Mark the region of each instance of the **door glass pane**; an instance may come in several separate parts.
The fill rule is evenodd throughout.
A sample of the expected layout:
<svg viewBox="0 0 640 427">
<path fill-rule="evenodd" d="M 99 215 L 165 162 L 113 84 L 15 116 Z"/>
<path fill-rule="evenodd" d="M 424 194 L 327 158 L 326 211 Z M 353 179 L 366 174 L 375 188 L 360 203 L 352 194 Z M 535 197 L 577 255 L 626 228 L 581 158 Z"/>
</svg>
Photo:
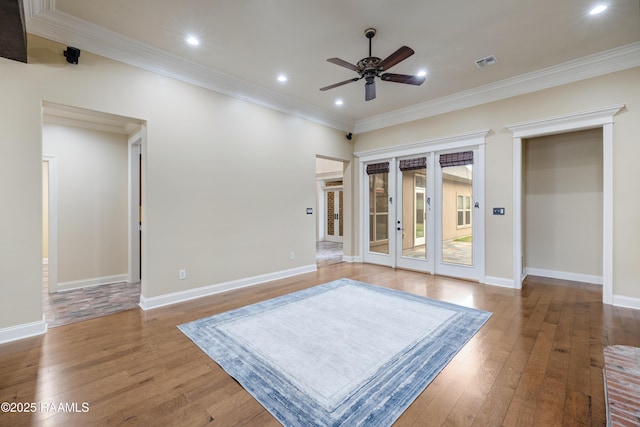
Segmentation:
<svg viewBox="0 0 640 427">
<path fill-rule="evenodd" d="M 338 219 L 339 237 L 343 237 L 344 230 L 343 217 L 343 199 L 344 199 L 343 195 L 343 191 L 338 191 L 338 200 L 339 204 L 338 215 Z"/>
<path fill-rule="evenodd" d="M 370 244 L 369 251 L 384 254 L 389 254 L 388 235 L 388 231 L 389 227 L 388 220 L 389 198 L 388 187 L 388 173 L 382 173 L 369 175 L 369 240 Z"/>
<path fill-rule="evenodd" d="M 402 232 L 402 256 L 417 259 L 426 259 L 426 168 L 412 170 L 406 170 L 401 172 L 402 187 L 402 212 L 401 216 L 402 220 L 401 224 Z"/>
<path fill-rule="evenodd" d="M 327 192 L 327 213 L 326 211 L 327 219 L 327 233 L 330 237 L 335 235 L 334 225 L 335 219 L 335 201 L 334 192 Z"/>
<path fill-rule="evenodd" d="M 473 245 L 472 207 L 473 184 L 472 169 L 473 165 L 466 165 L 462 166 L 442 167 L 442 262 L 447 263 L 473 266 L 472 245 Z"/>
</svg>

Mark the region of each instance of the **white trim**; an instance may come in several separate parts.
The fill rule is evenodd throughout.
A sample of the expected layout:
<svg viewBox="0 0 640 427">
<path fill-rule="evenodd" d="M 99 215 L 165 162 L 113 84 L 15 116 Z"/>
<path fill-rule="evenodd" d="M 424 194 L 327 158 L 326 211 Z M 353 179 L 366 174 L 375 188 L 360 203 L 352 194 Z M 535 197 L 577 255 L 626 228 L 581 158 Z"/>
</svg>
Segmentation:
<svg viewBox="0 0 640 427">
<path fill-rule="evenodd" d="M 614 116 L 624 108 L 624 103 L 619 105 L 525 122 L 505 126 L 513 135 L 513 180 L 514 202 L 514 230 L 513 253 L 514 277 L 516 281 L 516 288 L 521 289 L 523 277 L 523 253 L 522 222 L 523 208 L 522 187 L 523 183 L 522 152 L 522 138 L 533 137 L 566 132 L 603 127 L 603 255 L 602 266 L 603 304 L 613 304 L 613 128 Z"/>
<path fill-rule="evenodd" d="M 52 294 L 58 291 L 58 199 L 57 192 L 58 188 L 57 175 L 57 159 L 53 156 L 43 154 L 42 159 L 48 162 L 48 206 L 49 210 L 48 215 L 49 222 L 48 233 L 48 292 Z"/>
<path fill-rule="evenodd" d="M 579 273 L 568 272 L 537 268 L 527 267 L 526 270 L 526 276 L 530 275 L 556 279 L 580 282 L 601 285 L 603 284 L 603 276 L 590 275 Z"/>
<path fill-rule="evenodd" d="M 427 152 L 450 150 L 483 144 L 485 143 L 485 139 L 491 129 L 482 129 L 480 130 L 450 136 L 431 139 L 423 141 L 393 146 L 377 149 L 361 151 L 354 153 L 355 157 L 359 158 L 361 162 L 367 162 L 374 161 L 391 157 L 399 157 L 410 156 Z"/>
<path fill-rule="evenodd" d="M 102 285 L 118 283 L 127 281 L 129 276 L 125 273 L 126 274 L 115 275 L 85 279 L 63 282 L 58 283 L 57 291 L 61 291 L 66 291 L 88 287 L 98 286 Z"/>
<path fill-rule="evenodd" d="M 515 136 L 513 138 L 512 162 L 513 168 L 513 208 L 514 212 L 513 219 L 513 253 L 514 257 L 513 262 L 514 288 L 521 289 L 524 278 L 524 273 L 523 238 L 523 212 L 524 212 L 522 192 L 523 192 L 522 165 L 522 139 Z"/>
<path fill-rule="evenodd" d="M 295 116 L 300 117 L 337 129 L 361 133 L 508 98 L 635 67 L 640 65 L 640 41 L 542 69 L 390 112 L 356 121 L 339 114 L 292 98 L 273 90 L 268 89 L 140 42 L 68 14 L 55 10 L 55 0 L 25 0 L 25 17 L 28 33 L 82 49 L 134 66 Z"/>
<path fill-rule="evenodd" d="M 513 279 L 503 278 L 500 277 L 486 276 L 483 283 L 490 285 L 508 288 L 515 288 L 515 283 Z"/>
<path fill-rule="evenodd" d="M 614 219 L 613 214 L 613 122 L 603 124 L 603 216 L 602 220 L 603 228 L 603 263 L 602 267 L 603 279 L 603 304 L 613 304 L 613 274 L 614 232 L 613 223 Z M 624 108 L 621 105 L 620 109 Z M 612 114 L 617 114 L 618 111 Z"/>
<path fill-rule="evenodd" d="M 640 310 L 640 298 L 636 298 L 632 297 L 617 295 L 613 295 L 613 305 L 616 306 L 623 307 Z"/>
<path fill-rule="evenodd" d="M 619 104 L 598 109 L 561 115 L 530 121 L 506 125 L 505 128 L 512 132 L 515 138 L 537 137 L 565 132 L 573 132 L 586 129 L 591 129 L 601 127 L 605 124 L 613 123 L 613 117 L 626 106 L 623 104 Z"/>
<path fill-rule="evenodd" d="M 122 127 L 109 124 L 105 124 L 87 121 L 74 118 L 52 116 L 44 114 L 43 117 L 43 123 L 87 129 L 124 135 L 128 135 L 127 131 L 122 128 Z"/>
<path fill-rule="evenodd" d="M 343 255 L 342 260 L 343 261 L 349 263 L 362 263 L 363 261 L 361 256 L 349 256 Z"/>
<path fill-rule="evenodd" d="M 47 324 L 44 320 L 9 327 L 0 329 L 0 344 L 10 342 L 27 338 L 44 334 L 47 332 Z"/>
<path fill-rule="evenodd" d="M 128 243 L 128 274 L 127 281 L 130 283 L 137 283 L 140 279 L 141 275 L 140 266 L 140 205 L 140 157 L 142 154 L 142 148 L 146 139 L 146 126 L 142 125 L 139 131 L 132 135 L 128 139 Z"/>
<path fill-rule="evenodd" d="M 316 271 L 318 270 L 316 264 L 286 270 L 230 281 L 187 290 L 148 298 L 141 296 L 139 306 L 144 310 L 149 310 L 165 306 L 183 302 L 228 291 L 256 285 L 276 280 Z"/>
</svg>

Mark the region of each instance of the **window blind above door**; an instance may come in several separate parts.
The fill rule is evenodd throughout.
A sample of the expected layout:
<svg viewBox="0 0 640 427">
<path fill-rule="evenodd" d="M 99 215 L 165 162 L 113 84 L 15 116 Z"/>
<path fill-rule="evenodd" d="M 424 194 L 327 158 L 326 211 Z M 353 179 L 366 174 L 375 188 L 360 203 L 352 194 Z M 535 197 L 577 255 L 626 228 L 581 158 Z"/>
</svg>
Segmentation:
<svg viewBox="0 0 640 427">
<path fill-rule="evenodd" d="M 421 169 L 425 169 L 427 166 L 427 157 L 420 157 L 416 158 L 400 160 L 399 165 L 399 169 L 402 171 L 407 171 Z"/>
<path fill-rule="evenodd" d="M 366 166 L 366 171 L 368 175 L 385 173 L 389 173 L 390 168 L 389 163 L 390 162 L 384 162 L 380 163 L 370 164 Z"/>
<path fill-rule="evenodd" d="M 466 152 L 449 153 L 445 154 L 441 154 L 439 158 L 439 162 L 441 167 L 461 166 L 473 164 L 473 151 L 464 151 Z"/>
</svg>

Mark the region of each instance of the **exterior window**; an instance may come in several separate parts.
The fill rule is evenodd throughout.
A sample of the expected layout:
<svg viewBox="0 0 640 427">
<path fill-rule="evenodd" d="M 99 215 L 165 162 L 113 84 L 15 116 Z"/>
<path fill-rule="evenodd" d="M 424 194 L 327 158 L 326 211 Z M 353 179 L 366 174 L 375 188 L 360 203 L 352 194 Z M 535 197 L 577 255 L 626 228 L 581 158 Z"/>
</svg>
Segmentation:
<svg viewBox="0 0 640 427">
<path fill-rule="evenodd" d="M 471 225 L 471 197 L 466 195 L 458 194 L 457 197 L 457 227 L 466 227 Z"/>
</svg>

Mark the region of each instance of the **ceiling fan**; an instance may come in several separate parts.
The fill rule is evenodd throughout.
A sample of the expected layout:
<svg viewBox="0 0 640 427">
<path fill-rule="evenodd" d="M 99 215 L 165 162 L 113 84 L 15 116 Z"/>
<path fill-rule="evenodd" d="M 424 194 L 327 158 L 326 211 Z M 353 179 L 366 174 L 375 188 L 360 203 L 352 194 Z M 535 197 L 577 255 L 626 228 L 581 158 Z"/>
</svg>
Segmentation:
<svg viewBox="0 0 640 427">
<path fill-rule="evenodd" d="M 324 91 L 363 79 L 365 79 L 365 100 L 368 101 L 376 98 L 375 77 L 378 77 L 385 81 L 415 85 L 420 85 L 425 81 L 425 77 L 401 74 L 387 73 L 385 72 L 393 66 L 406 59 L 415 53 L 410 47 L 403 46 L 383 60 L 377 57 L 372 57 L 372 39 L 376 33 L 376 28 L 367 28 L 364 33 L 369 40 L 369 56 L 358 61 L 357 66 L 338 58 L 330 58 L 326 60 L 332 63 L 352 70 L 357 72 L 359 76 L 321 88 L 319 90 Z"/>
</svg>

